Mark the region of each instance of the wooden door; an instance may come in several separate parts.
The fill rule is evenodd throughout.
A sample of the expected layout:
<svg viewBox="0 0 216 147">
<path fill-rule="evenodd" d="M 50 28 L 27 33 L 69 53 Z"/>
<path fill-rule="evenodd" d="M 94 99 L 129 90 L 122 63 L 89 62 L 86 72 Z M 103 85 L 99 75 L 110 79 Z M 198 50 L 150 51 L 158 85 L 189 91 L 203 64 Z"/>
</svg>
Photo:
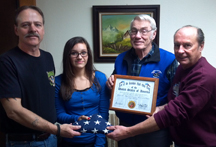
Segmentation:
<svg viewBox="0 0 216 147">
<path fill-rule="evenodd" d="M 0 26 L 0 55 L 5 52 L 11 49 L 16 46 L 17 46 L 18 42 L 18 37 L 15 35 L 14 30 L 14 24 L 15 10 L 19 7 L 25 5 L 36 5 L 36 0 L 3 0 L 1 1 L 0 10 L 0 19 L 1 17 Z M 0 133 L 0 147 L 5 147 L 5 134 L 1 132 Z M 1 120 L 1 115 L 0 118 Z"/>
<path fill-rule="evenodd" d="M 19 7 L 25 5 L 36 5 L 36 0 L 3 0 L 2 2 L 1 0 L 0 11 L 1 20 L 0 23 L 0 55 L 8 50 L 12 49 L 14 47 L 18 44 L 18 37 L 15 35 L 14 30 L 14 22 L 15 10 Z"/>
</svg>

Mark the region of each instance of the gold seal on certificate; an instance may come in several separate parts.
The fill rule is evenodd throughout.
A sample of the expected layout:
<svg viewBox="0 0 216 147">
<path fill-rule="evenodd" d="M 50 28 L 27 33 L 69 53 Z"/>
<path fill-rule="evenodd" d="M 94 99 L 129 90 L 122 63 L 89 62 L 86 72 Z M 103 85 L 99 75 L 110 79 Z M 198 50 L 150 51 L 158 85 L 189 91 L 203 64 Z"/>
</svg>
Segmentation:
<svg viewBox="0 0 216 147">
<path fill-rule="evenodd" d="M 151 115 L 152 115 L 155 110 L 156 106 L 157 93 L 158 89 L 159 79 L 157 78 L 150 78 L 134 76 L 120 75 L 114 75 L 114 85 L 112 91 L 110 107 L 110 110 L 121 111 L 131 113 L 141 114 L 146 115 L 146 114 Z"/>
<path fill-rule="evenodd" d="M 132 109 L 133 108 L 134 108 L 136 104 L 135 103 L 134 101 L 130 101 L 128 104 L 128 107 Z"/>
</svg>

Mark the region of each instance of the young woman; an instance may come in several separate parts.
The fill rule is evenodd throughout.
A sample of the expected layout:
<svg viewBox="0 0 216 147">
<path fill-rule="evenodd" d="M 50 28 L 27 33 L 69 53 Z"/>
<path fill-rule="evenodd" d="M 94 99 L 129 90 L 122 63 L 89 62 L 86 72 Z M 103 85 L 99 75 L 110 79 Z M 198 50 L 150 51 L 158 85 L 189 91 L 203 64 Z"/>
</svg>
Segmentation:
<svg viewBox="0 0 216 147">
<path fill-rule="evenodd" d="M 106 81 L 107 79 L 104 73 L 95 70 L 93 64 L 91 51 L 88 42 L 84 38 L 80 37 L 74 37 L 67 41 L 64 48 L 63 57 L 63 73 L 56 77 L 55 80 L 56 85 L 55 90 L 56 103 L 57 117 L 59 123 L 73 123 L 80 120 L 84 119 L 88 120 L 90 115 L 96 114 L 100 114 L 104 119 L 108 120 L 109 96 L 106 87 Z M 82 133 L 81 136 L 77 136 L 73 138 L 62 138 L 62 146 L 67 147 L 105 147 L 106 141 L 106 136 L 103 134 L 86 133 Z"/>
</svg>

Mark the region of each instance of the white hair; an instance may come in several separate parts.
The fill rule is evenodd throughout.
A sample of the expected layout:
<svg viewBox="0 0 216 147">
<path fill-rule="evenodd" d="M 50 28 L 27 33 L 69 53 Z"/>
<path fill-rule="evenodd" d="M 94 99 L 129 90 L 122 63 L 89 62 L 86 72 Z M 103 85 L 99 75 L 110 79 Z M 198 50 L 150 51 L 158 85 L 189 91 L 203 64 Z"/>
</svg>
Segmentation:
<svg viewBox="0 0 216 147">
<path fill-rule="evenodd" d="M 151 29 L 156 31 L 157 30 L 156 23 L 154 19 L 154 18 L 151 17 L 151 16 L 144 14 L 139 14 L 141 15 L 137 15 L 131 22 L 130 27 L 131 30 L 132 24 L 135 20 L 143 20 L 151 22 L 150 23 Z"/>
</svg>

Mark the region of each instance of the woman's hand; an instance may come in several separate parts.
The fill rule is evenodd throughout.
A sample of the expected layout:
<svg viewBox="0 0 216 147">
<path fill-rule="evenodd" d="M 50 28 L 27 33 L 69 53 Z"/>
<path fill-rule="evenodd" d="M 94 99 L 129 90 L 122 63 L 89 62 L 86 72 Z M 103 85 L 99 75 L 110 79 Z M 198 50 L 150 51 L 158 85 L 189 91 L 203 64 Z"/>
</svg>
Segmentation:
<svg viewBox="0 0 216 147">
<path fill-rule="evenodd" d="M 86 120 L 90 120 L 90 117 L 82 115 L 82 117 L 81 115 L 78 119 L 78 121 L 85 119 Z"/>
</svg>

